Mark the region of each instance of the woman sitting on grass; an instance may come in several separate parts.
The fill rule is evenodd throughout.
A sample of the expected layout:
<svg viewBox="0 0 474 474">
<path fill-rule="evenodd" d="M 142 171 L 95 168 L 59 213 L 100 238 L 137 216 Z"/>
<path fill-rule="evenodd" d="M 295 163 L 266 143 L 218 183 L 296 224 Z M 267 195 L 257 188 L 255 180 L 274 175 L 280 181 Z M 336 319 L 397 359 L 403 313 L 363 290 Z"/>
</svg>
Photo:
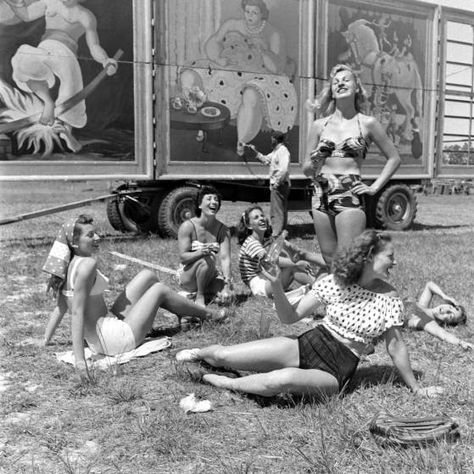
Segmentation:
<svg viewBox="0 0 474 474">
<path fill-rule="evenodd" d="M 221 206 L 221 199 L 217 190 L 210 186 L 203 186 L 199 191 L 196 197 L 195 208 L 196 217 L 187 220 L 181 224 L 178 233 L 178 240 L 180 259 L 181 264 L 178 270 L 180 286 L 187 292 L 196 293 L 195 303 L 205 307 L 206 301 L 218 294 L 220 301 L 225 304 L 230 303 L 233 296 L 231 274 L 231 257 L 230 234 L 229 229 L 215 217 Z M 223 279 L 219 274 L 216 265 L 216 260 L 218 253 L 222 267 Z"/>
<path fill-rule="evenodd" d="M 326 304 L 326 315 L 322 323 L 297 338 L 280 337 L 244 343 L 227 347 L 214 345 L 201 349 L 190 349 L 179 352 L 176 356 L 177 361 L 204 361 L 215 367 L 258 372 L 241 378 L 232 378 L 213 373 L 204 375 L 203 380 L 218 387 L 264 396 L 273 396 L 284 392 L 297 394 L 328 395 L 334 394 L 343 389 L 354 374 L 360 358 L 367 353 L 373 340 L 384 335 L 387 351 L 406 384 L 418 395 L 434 395 L 442 390 L 438 387 L 421 387 L 415 377 L 411 368 L 407 349 L 401 337 L 399 328 L 403 325 L 403 304 L 394 288 L 386 281 L 389 271 L 394 264 L 394 249 L 389 236 L 368 229 L 354 240 L 350 247 L 338 253 L 333 263 L 333 273 L 317 281 L 294 309 L 285 295 L 279 268 L 275 267 L 275 275 L 266 272 L 266 276 L 270 279 L 277 313 L 282 323 L 291 324 L 303 318 L 319 303 Z"/>
<path fill-rule="evenodd" d="M 108 287 L 108 279 L 98 269 L 94 254 L 98 251 L 100 239 L 93 224 L 92 216 L 82 215 L 70 220 L 63 225 L 42 270 L 52 275 L 49 286 L 57 292 L 59 300 L 58 307 L 53 314 L 48 325 L 49 339 L 68 307 L 72 315 L 72 341 L 76 368 L 84 378 L 88 376 L 83 344 L 84 338 L 93 352 L 112 356 L 132 350 L 142 343 L 151 328 L 158 309 L 162 307 L 175 314 L 198 317 L 202 320 L 220 321 L 226 317 L 226 311 L 215 312 L 201 307 L 176 293 L 158 280 L 155 274 L 148 270 L 143 270 L 134 277 L 115 301 L 109 314 L 104 299 L 104 292 Z"/>
<path fill-rule="evenodd" d="M 464 349 L 474 349 L 474 345 L 460 339 L 453 334 L 445 330 L 442 326 L 447 325 L 465 324 L 467 319 L 464 307 L 457 303 L 455 299 L 449 296 L 436 284 L 430 281 L 425 286 L 417 302 L 408 302 L 410 308 L 405 319 L 405 326 L 411 329 L 422 330 L 434 336 L 443 341 L 459 346 Z M 444 302 L 432 308 L 430 306 L 435 296 L 440 297 Z"/>
<path fill-rule="evenodd" d="M 248 286 L 254 296 L 272 296 L 272 286 L 269 280 L 263 276 L 261 268 L 261 260 L 266 257 L 268 248 L 272 242 L 271 231 L 268 220 L 260 206 L 255 205 L 246 209 L 242 215 L 237 226 L 237 237 L 241 248 L 239 256 L 239 268 L 242 281 Z M 321 255 L 302 250 L 285 240 L 284 251 L 277 261 L 281 271 L 281 281 L 285 292 L 295 280 L 302 285 L 314 283 L 315 279 L 311 265 L 312 263 L 325 269 L 326 265 Z"/>
</svg>

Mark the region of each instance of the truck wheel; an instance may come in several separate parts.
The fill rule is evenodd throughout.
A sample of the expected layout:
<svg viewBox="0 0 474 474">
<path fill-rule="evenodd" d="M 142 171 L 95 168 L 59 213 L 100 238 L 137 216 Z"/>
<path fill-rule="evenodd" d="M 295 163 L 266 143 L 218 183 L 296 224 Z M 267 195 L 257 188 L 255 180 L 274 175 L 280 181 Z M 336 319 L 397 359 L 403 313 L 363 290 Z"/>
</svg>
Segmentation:
<svg viewBox="0 0 474 474">
<path fill-rule="evenodd" d="M 198 190 L 197 188 L 187 186 L 174 189 L 168 193 L 162 201 L 158 213 L 158 220 L 159 230 L 162 235 L 168 237 L 177 238 L 179 228 L 182 223 L 195 215 L 194 206 L 195 200 Z"/>
<path fill-rule="evenodd" d="M 157 207 L 156 203 L 161 201 L 161 196 L 153 193 L 142 193 L 136 196 L 121 195 L 109 200 L 107 204 L 107 216 L 113 228 L 122 232 L 131 232 L 135 233 L 142 232 L 157 232 L 158 226 L 156 215 L 154 211 Z"/>
<path fill-rule="evenodd" d="M 415 218 L 417 210 L 417 202 L 416 197 L 409 187 L 403 184 L 394 184 L 384 189 L 378 198 L 375 208 L 375 223 L 377 227 L 390 230 L 405 230 L 411 227 Z"/>
<path fill-rule="evenodd" d="M 122 232 L 138 232 L 138 228 L 134 221 L 128 217 L 129 211 L 126 201 L 125 201 L 118 196 L 116 196 L 108 200 L 106 210 L 107 216 L 110 223 L 115 230 Z"/>
</svg>

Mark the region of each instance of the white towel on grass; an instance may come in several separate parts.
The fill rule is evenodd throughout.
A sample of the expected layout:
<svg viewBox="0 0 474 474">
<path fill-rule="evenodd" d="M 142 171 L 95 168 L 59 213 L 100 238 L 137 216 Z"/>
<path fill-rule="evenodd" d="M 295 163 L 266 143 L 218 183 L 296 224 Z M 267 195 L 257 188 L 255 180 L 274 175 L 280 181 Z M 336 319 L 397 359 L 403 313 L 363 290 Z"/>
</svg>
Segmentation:
<svg viewBox="0 0 474 474">
<path fill-rule="evenodd" d="M 171 346 L 171 339 L 167 337 L 156 339 L 152 339 L 145 342 L 133 350 L 114 356 L 108 356 L 101 354 L 95 354 L 87 347 L 84 351 L 86 360 L 90 361 L 90 367 L 105 370 L 121 364 L 124 364 L 139 357 L 143 357 L 151 353 L 158 352 Z M 73 350 L 70 351 L 55 353 L 55 355 L 58 361 L 68 363 L 74 365 L 75 361 Z"/>
</svg>

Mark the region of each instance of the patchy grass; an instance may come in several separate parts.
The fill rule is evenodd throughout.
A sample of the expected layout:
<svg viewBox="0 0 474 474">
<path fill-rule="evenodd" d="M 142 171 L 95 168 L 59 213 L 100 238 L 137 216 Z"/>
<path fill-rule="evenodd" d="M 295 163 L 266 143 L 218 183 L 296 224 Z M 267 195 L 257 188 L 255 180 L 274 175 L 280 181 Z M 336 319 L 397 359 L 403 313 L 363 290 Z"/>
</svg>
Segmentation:
<svg viewBox="0 0 474 474">
<path fill-rule="evenodd" d="M 251 298 L 236 307 L 235 317 L 225 325 L 206 324 L 172 336 L 173 348 L 104 372 L 96 373 L 92 383 L 80 383 L 70 367 L 56 361 L 53 353 L 70 349 L 69 319 L 68 315 L 54 336 L 53 345 L 43 349 L 21 344 L 25 339 L 41 335 L 53 303 L 44 293 L 46 277 L 39 271 L 58 227 L 64 218 L 84 211 L 93 214 L 105 237 L 99 260 L 101 269 L 112 278 L 109 302 L 141 267 L 129 263 L 124 270 L 114 271 L 115 264 L 127 263 L 109 256 L 110 249 L 173 268 L 177 264 L 177 242 L 149 236 L 124 236 L 112 230 L 105 218 L 104 203 L 84 208 L 0 227 L 0 292 L 3 296 L 0 311 L 0 388 L 7 388 L 0 393 L 0 473 L 252 473 L 256 472 L 327 473 L 378 473 L 473 472 L 474 451 L 473 354 L 437 341 L 423 333 L 405 333 L 415 373 L 424 384 L 441 384 L 447 392 L 442 398 L 424 399 L 415 398 L 398 378 L 382 345 L 378 345 L 370 363 L 362 363 L 346 397 L 333 397 L 322 403 L 284 395 L 270 400 L 222 391 L 198 383 L 173 361 L 177 350 L 215 343 L 228 344 L 284 334 L 299 334 L 310 327 L 303 322 L 286 328 L 277 321 L 270 300 Z M 403 296 L 415 296 L 427 279 L 433 279 L 465 305 L 470 316 L 467 326 L 450 329 L 467 340 L 474 341 L 473 245 L 474 199 L 468 196 L 420 196 L 418 219 L 414 231 L 394 234 L 398 262 L 392 280 Z M 454 444 L 441 443 L 427 449 L 381 449 L 368 433 L 368 423 L 378 410 L 388 410 L 395 414 L 420 416 L 446 413 L 460 423 L 461 440 Z M 0 202 L 5 216 L 107 193 L 106 183 L 1 184 Z M 291 233 L 296 244 L 314 249 L 314 236 L 308 231 L 309 215 L 293 213 Z M 190 393 L 213 402 L 214 411 L 201 414 L 186 414 L 179 409 L 179 400 Z M 229 225 L 235 224 L 245 205 L 225 204 L 221 218 Z M 172 277 L 160 275 L 166 283 L 176 288 Z M 156 324 L 172 326 L 176 322 L 165 318 Z M 233 263 L 237 260 L 237 244 L 233 241 Z M 239 269 L 233 265 L 234 277 Z"/>
</svg>

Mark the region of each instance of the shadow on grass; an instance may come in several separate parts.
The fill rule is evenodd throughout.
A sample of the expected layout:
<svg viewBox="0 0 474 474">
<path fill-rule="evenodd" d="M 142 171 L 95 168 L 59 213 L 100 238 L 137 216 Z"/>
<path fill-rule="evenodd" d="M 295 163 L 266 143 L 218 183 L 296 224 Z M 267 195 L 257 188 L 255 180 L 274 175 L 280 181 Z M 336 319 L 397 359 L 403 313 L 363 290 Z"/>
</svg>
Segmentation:
<svg viewBox="0 0 474 474">
<path fill-rule="evenodd" d="M 466 224 L 460 225 L 433 225 L 423 224 L 415 222 L 409 230 L 411 231 L 415 231 L 438 230 L 444 230 L 469 228 L 473 226 L 471 226 Z"/>
<path fill-rule="evenodd" d="M 397 386 L 406 386 L 396 370 L 392 365 L 377 365 L 366 366 L 358 369 L 355 374 L 350 383 L 344 392 L 346 394 L 351 393 L 360 388 L 367 386 L 383 385 L 389 382 Z M 422 372 L 415 370 L 413 370 L 416 379 L 418 380 L 421 376 Z"/>
<path fill-rule="evenodd" d="M 340 399 L 360 388 L 371 386 L 383 385 L 389 383 L 392 385 L 404 387 L 405 385 L 403 381 L 395 370 L 393 366 L 389 365 L 371 365 L 373 366 L 361 368 L 357 370 L 349 385 L 342 391 L 338 394 L 330 397 L 326 396 L 311 396 L 305 395 L 287 394 L 270 397 L 265 397 L 257 395 L 239 393 L 239 395 L 253 401 L 261 407 L 275 407 L 283 409 L 290 409 L 298 406 L 307 404 L 316 405 L 323 405 L 336 398 Z M 417 380 L 421 378 L 422 372 L 414 370 L 414 375 Z"/>
</svg>

